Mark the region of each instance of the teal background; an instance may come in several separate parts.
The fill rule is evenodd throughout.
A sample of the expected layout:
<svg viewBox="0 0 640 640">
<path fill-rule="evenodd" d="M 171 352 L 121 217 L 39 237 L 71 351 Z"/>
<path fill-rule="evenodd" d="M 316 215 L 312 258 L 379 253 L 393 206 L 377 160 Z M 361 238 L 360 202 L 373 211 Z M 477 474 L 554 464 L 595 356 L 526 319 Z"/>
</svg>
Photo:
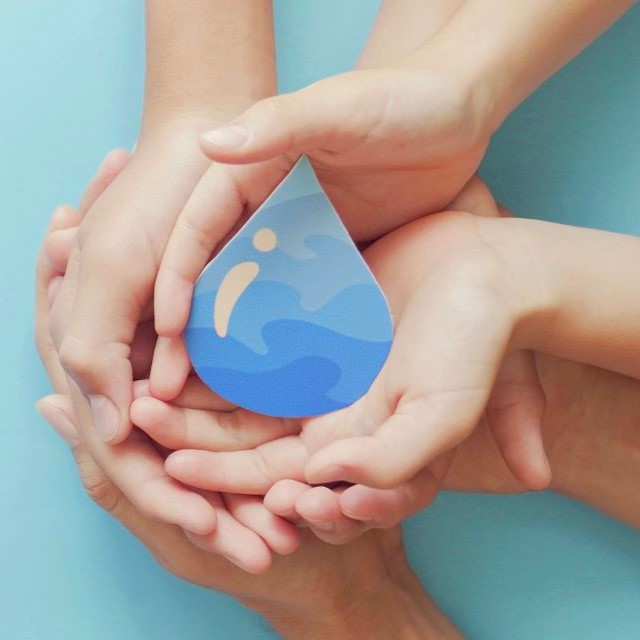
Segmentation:
<svg viewBox="0 0 640 640">
<path fill-rule="evenodd" d="M 59 201 L 75 200 L 105 153 L 115 145 L 132 146 L 139 118 L 143 67 L 143 17 L 140 3 L 129 0 L 28 0 L 0 3 L 0 189 L 3 231 L 0 237 L 0 257 L 3 276 L 0 356 L 4 397 L 0 454 L 0 639 L 101 640 L 230 638 L 260 640 L 271 636 L 263 622 L 226 598 L 181 582 L 160 570 L 141 545 L 84 497 L 69 451 L 33 412 L 32 403 L 49 389 L 32 344 L 32 270 L 37 247 L 51 210 Z M 433 508 L 407 524 L 407 539 L 413 563 L 435 598 L 471 638 L 515 640 L 564 639 L 632 639 L 640 637 L 640 547 L 638 534 L 584 507 L 550 494 L 505 498 L 444 494 Z M 496 137 L 482 171 L 502 200 L 520 214 L 635 233 L 640 232 L 640 46 L 640 8 L 636 7 L 623 21 L 541 89 L 514 114 Z M 277 3 L 277 31 L 282 89 L 289 90 L 352 65 L 378 7 L 375 1 L 282 0 Z"/>
</svg>

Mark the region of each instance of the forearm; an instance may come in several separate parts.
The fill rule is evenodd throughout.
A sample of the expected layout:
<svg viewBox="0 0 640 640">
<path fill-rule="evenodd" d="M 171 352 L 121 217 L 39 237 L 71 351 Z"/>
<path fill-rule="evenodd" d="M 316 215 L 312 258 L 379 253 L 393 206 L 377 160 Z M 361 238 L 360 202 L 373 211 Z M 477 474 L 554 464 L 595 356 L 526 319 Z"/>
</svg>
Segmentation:
<svg viewBox="0 0 640 640">
<path fill-rule="evenodd" d="M 172 0 L 146 0 L 147 39 L 146 76 L 143 116 L 143 129 L 173 117 L 206 115 L 211 112 L 229 113 L 229 117 L 242 110 L 256 100 L 275 93 L 276 87 L 271 0 L 191 0 L 187 2 L 176 2 Z"/>
<path fill-rule="evenodd" d="M 496 130 L 513 109 L 545 80 L 570 60 L 603 32 L 629 8 L 634 4 L 633 0 L 520 0 L 516 2 L 508 0 L 467 0 L 429 44 L 413 56 L 411 63 L 423 64 L 426 60 L 444 66 L 473 86 L 486 117 L 487 128 L 491 131 Z"/>
<path fill-rule="evenodd" d="M 516 231 L 503 236 L 498 249 L 510 253 L 509 262 L 515 266 L 514 273 L 518 273 L 515 286 L 521 292 L 527 292 L 517 313 L 513 344 L 517 348 L 528 348 L 578 362 L 582 362 L 640 379 L 640 238 L 621 234 L 528 220 L 506 221 L 487 221 L 482 223 L 495 228 L 500 223 L 508 225 L 507 230 Z"/>
<path fill-rule="evenodd" d="M 431 0 L 427 2 L 423 0 L 382 0 L 379 11 L 366 44 L 356 66 L 360 68 L 370 68 L 391 64 L 418 50 L 431 40 L 444 26 L 461 6 L 465 0 Z"/>
</svg>

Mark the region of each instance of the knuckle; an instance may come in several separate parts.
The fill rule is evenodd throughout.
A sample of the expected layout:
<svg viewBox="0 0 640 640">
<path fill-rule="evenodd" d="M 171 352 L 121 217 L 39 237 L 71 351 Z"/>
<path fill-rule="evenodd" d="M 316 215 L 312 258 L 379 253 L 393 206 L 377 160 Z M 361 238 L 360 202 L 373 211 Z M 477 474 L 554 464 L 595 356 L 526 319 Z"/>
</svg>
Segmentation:
<svg viewBox="0 0 640 640">
<path fill-rule="evenodd" d="M 262 101 L 259 106 L 261 116 L 267 120 L 274 121 L 282 121 L 281 119 L 291 115 L 291 99 L 286 96 L 273 96 Z"/>
<path fill-rule="evenodd" d="M 255 450 L 255 454 L 252 458 L 255 470 L 263 483 L 265 488 L 268 489 L 275 483 L 271 476 L 269 461 L 259 446 Z"/>
<path fill-rule="evenodd" d="M 95 464 L 90 464 L 84 463 L 79 465 L 79 469 L 81 478 L 85 492 L 90 499 L 97 505 L 109 513 L 114 514 L 118 513 L 122 505 L 123 495 Z"/>
<path fill-rule="evenodd" d="M 63 367 L 70 375 L 74 375 L 82 377 L 87 376 L 93 369 L 95 359 L 92 347 L 85 341 L 75 336 L 67 335 L 63 337 L 59 350 L 59 355 L 60 361 Z"/>
<path fill-rule="evenodd" d="M 179 232 L 192 239 L 195 244 L 195 247 L 205 255 L 209 255 L 212 248 L 212 236 L 211 231 L 194 219 L 185 215 L 180 217 L 177 224 Z"/>
</svg>

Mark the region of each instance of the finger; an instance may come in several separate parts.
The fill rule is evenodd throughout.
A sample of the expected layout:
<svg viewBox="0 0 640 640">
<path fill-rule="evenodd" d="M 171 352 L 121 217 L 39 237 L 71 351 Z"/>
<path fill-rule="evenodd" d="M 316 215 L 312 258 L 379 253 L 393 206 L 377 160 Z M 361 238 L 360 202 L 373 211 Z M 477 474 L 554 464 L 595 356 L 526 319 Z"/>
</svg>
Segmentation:
<svg viewBox="0 0 640 640">
<path fill-rule="evenodd" d="M 78 212 L 70 205 L 61 205 L 54 211 L 38 256 L 36 271 L 36 311 L 35 332 L 36 344 L 42 361 L 56 391 L 61 392 L 66 391 L 66 375 L 60 365 L 57 351 L 50 330 L 50 310 L 58 295 L 61 282 L 60 277 L 63 272 L 54 265 L 47 255 L 46 244 L 49 237 L 60 230 L 77 225 L 79 220 Z"/>
<path fill-rule="evenodd" d="M 232 403 L 218 395 L 205 385 L 199 377 L 195 374 L 188 377 L 184 386 L 178 395 L 172 400 L 172 404 L 181 407 L 214 411 L 230 411 L 238 407 Z"/>
<path fill-rule="evenodd" d="M 266 508 L 274 514 L 285 518 L 297 526 L 301 526 L 305 525 L 296 510 L 296 503 L 298 498 L 304 493 L 308 491 L 310 487 L 305 483 L 293 480 L 285 479 L 276 482 L 269 490 L 264 497 L 263 502 Z"/>
<path fill-rule="evenodd" d="M 341 509 L 339 492 L 334 491 L 326 487 L 321 486 L 317 487 L 311 487 L 296 500 L 296 510 L 299 516 L 305 520 L 315 535 L 326 543 L 339 545 L 347 543 L 365 532 L 370 528 L 368 524 L 351 518 L 345 515 Z"/>
<path fill-rule="evenodd" d="M 307 458 L 307 454 L 299 438 L 295 436 L 289 436 L 262 445 L 250 451 L 224 452 L 217 453 L 193 450 L 183 450 L 172 453 L 165 461 L 165 468 L 168 474 L 181 482 L 201 489 L 234 493 L 264 495 L 276 481 L 286 478 L 302 481 L 304 464 Z"/>
<path fill-rule="evenodd" d="M 122 440 L 129 433 L 130 425 L 125 418 L 130 400 L 130 386 L 123 381 L 132 378 L 131 365 L 127 358 L 135 327 L 122 322 L 122 317 L 137 306 L 127 304 L 118 293 L 129 277 L 121 272 L 114 272 L 108 267 L 112 266 L 111 259 L 102 260 L 109 251 L 103 251 L 100 255 L 90 250 L 83 252 L 82 264 L 74 264 L 73 286 L 66 287 L 68 296 L 74 291 L 68 329 L 58 351 L 62 366 L 90 398 L 94 411 L 95 421 L 104 442 Z M 82 217 L 102 193 L 107 189 L 129 161 L 130 155 L 125 150 L 117 149 L 107 155 L 84 194 L 78 213 Z M 104 313 L 93 313 L 102 301 Z M 95 286 L 96 282 L 102 283 L 102 289 Z M 101 272 L 104 277 L 93 277 Z"/>
<path fill-rule="evenodd" d="M 71 311 L 65 314 L 61 322 L 62 336 L 58 349 L 61 365 L 89 399 L 93 412 L 93 422 L 100 438 L 105 442 L 117 443 L 126 438 L 131 429 L 128 412 L 131 400 L 133 373 L 130 357 L 131 347 L 144 305 L 141 293 L 144 289 L 145 273 L 127 268 L 130 257 L 122 256 L 120 261 L 115 260 L 116 251 L 100 244 L 89 243 L 78 253 L 79 261 L 70 261 L 68 279 L 63 285 Z"/>
<path fill-rule="evenodd" d="M 467 212 L 484 217 L 498 218 L 502 215 L 500 209 L 487 185 L 476 175 L 470 179 L 462 190 L 449 205 L 447 209 Z"/>
<path fill-rule="evenodd" d="M 154 298 L 155 304 L 156 330 L 160 336 L 173 337 L 179 336 L 187 323 L 194 283 L 216 247 L 243 215 L 253 211 L 285 176 L 291 164 L 281 159 L 270 163 L 243 167 L 232 168 L 222 165 L 213 165 L 196 187 L 179 217 L 165 250 L 156 281 Z"/>
<path fill-rule="evenodd" d="M 391 528 L 412 515 L 427 507 L 437 496 L 453 456 L 453 451 L 446 454 L 405 483 L 393 489 L 377 489 L 360 485 L 354 485 L 346 489 L 339 498 L 340 506 L 343 513 L 352 519 L 361 521 L 374 528 Z"/>
<path fill-rule="evenodd" d="M 143 515 L 154 520 L 174 524 L 199 534 L 209 533 L 216 525 L 216 514 L 208 502 L 200 495 L 188 489 L 166 474 L 164 470 L 164 459 L 142 432 L 134 431 L 127 440 L 117 446 L 108 445 L 99 440 L 91 425 L 92 414 L 89 404 L 77 386 L 70 384 L 71 399 L 75 408 L 79 429 L 89 452 L 98 465 L 127 498 Z"/>
<path fill-rule="evenodd" d="M 434 281 L 427 280 L 422 290 L 413 297 L 405 309 L 391 354 L 381 374 L 365 398 L 376 410 L 370 411 L 365 403 L 357 403 L 341 416 L 354 434 L 370 433 L 333 442 L 313 455 L 305 467 L 306 482 L 313 484 L 341 481 L 381 488 L 392 488 L 408 480 L 444 452 L 460 443 L 474 428 L 482 416 L 503 356 L 507 349 L 511 332 L 511 312 L 488 288 L 466 283 L 458 275 L 452 279 L 437 273 Z M 429 322 L 424 322 L 424 308 L 430 309 Z"/>
<path fill-rule="evenodd" d="M 188 539 L 194 544 L 205 551 L 223 556 L 232 563 L 251 574 L 260 575 L 268 570 L 272 562 L 271 554 L 267 545 L 260 536 L 242 524 L 231 515 L 226 508 L 219 494 L 207 494 L 206 498 L 209 504 L 215 509 L 217 516 L 217 526 L 214 531 L 206 535 L 198 535 L 188 531 L 185 532 Z"/>
<path fill-rule="evenodd" d="M 211 159 L 226 163 L 251 163 L 267 160 L 292 151 L 302 152 L 317 148 L 346 148 L 363 141 L 376 125 L 380 125 L 388 93 L 387 86 L 376 81 L 382 78 L 382 73 L 362 72 L 344 74 L 323 80 L 296 92 L 267 98 L 254 104 L 243 114 L 226 125 L 203 134 L 201 144 L 203 150 Z"/>
<path fill-rule="evenodd" d="M 131 155 L 126 149 L 114 149 L 107 154 L 98 169 L 94 177 L 87 187 L 81 199 L 78 209 L 81 216 L 84 216 L 89 209 L 121 172 L 130 160 Z"/>
<path fill-rule="evenodd" d="M 532 353 L 528 351 L 516 351 L 506 356 L 503 362 L 486 409 L 487 423 L 501 454 L 510 470 L 516 479 L 530 490 L 541 490 L 547 487 L 551 481 L 551 469 L 546 455 L 542 434 L 542 421 L 545 409 L 545 397 L 539 380 Z"/>
<path fill-rule="evenodd" d="M 154 396 L 162 400 L 169 401 L 175 398 L 180 392 L 183 387 L 192 368 L 186 349 L 186 345 L 182 336 L 173 338 L 159 337 L 156 343 L 150 377 L 150 387 Z"/>
<path fill-rule="evenodd" d="M 42 398 L 36 404 L 37 409 L 47 423 L 51 425 L 67 444 L 72 449 L 79 445 L 81 440 L 79 430 L 71 417 L 73 414 L 73 407 L 67 396 L 60 394 L 54 394 Z"/>
<path fill-rule="evenodd" d="M 77 225 L 72 227 L 59 229 L 49 234 L 44 243 L 44 247 L 47 257 L 57 271 L 61 273 L 65 272 L 71 249 L 77 237 L 78 229 Z"/>
<path fill-rule="evenodd" d="M 260 497 L 235 494 L 224 494 L 223 499 L 231 515 L 240 523 L 260 536 L 272 551 L 281 555 L 287 555 L 293 553 L 298 547 L 301 540 L 295 527 L 283 518 L 273 514 L 265 507 Z"/>
<path fill-rule="evenodd" d="M 254 414 L 244 410 L 237 410 L 230 412 L 216 412 L 177 407 L 152 397 L 141 397 L 134 400 L 131 409 L 131 418 L 134 424 L 145 431 L 153 440 L 170 449 L 195 449 L 218 452 L 251 449 L 264 443 L 298 432 L 296 424 L 292 421 Z"/>
</svg>

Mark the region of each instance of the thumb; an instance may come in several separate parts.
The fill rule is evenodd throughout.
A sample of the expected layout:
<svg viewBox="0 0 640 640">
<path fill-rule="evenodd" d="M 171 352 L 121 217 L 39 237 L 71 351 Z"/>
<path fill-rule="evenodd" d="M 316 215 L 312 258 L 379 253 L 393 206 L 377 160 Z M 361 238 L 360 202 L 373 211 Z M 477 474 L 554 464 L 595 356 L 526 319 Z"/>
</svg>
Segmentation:
<svg viewBox="0 0 640 640">
<path fill-rule="evenodd" d="M 303 153 L 318 149 L 330 151 L 342 150 L 366 140 L 369 134 L 384 118 L 392 83 L 389 71 L 372 70 L 346 73 L 320 81 L 298 91 L 268 98 L 257 102 L 241 115 L 226 125 L 203 134 L 201 144 L 203 151 L 213 160 L 229 163 L 250 163 L 270 159 L 287 152 Z"/>
</svg>

